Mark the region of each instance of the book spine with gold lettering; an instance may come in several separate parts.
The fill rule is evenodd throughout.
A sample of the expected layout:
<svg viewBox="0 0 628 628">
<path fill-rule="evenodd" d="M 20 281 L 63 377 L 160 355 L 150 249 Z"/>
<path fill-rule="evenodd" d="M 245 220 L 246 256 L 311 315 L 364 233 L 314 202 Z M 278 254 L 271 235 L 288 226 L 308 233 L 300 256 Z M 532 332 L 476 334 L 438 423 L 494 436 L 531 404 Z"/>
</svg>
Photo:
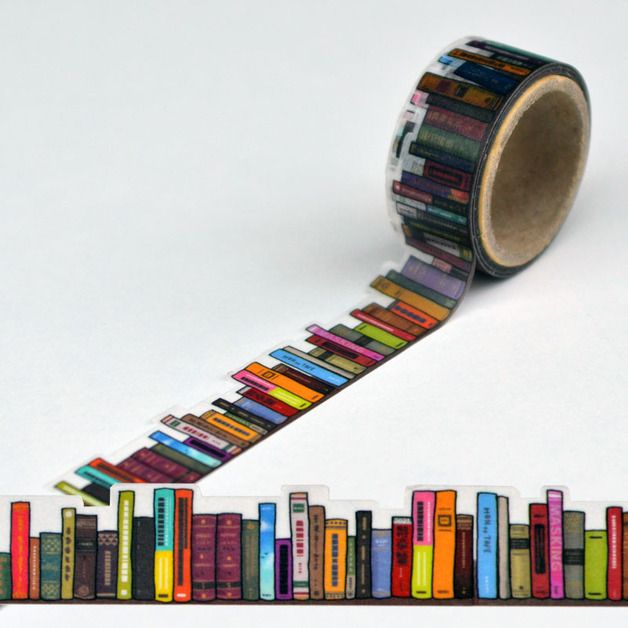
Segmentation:
<svg viewBox="0 0 628 628">
<path fill-rule="evenodd" d="M 325 507 L 317 505 L 313 505 L 309 507 L 308 517 L 309 519 L 308 525 L 309 535 L 309 571 L 310 593 L 311 599 L 316 600 L 324 599 L 324 569 L 323 571 L 324 557 L 325 523 Z"/>
<path fill-rule="evenodd" d="M 61 513 L 62 517 L 62 567 L 61 590 L 61 599 L 68 600 L 73 599 L 74 585 L 75 549 L 76 537 L 76 509 L 72 508 L 63 508 Z"/>
<path fill-rule="evenodd" d="M 354 599 L 356 594 L 356 538 L 353 534 L 347 537 L 347 557 L 346 578 L 345 595 L 346 599 Z"/>
<path fill-rule="evenodd" d="M 245 518 L 242 522 L 242 596 L 244 600 L 255 601 L 259 600 L 260 593 L 259 586 L 259 521 Z"/>
<path fill-rule="evenodd" d="M 464 514 L 456 515 L 456 540 L 454 574 L 454 594 L 457 599 L 468 599 L 473 597 L 474 593 L 474 561 L 473 548 L 474 544 L 473 535 L 473 530 L 474 520 L 472 515 Z"/>
<path fill-rule="evenodd" d="M 118 551 L 118 533 L 114 530 L 103 530 L 98 532 L 97 541 L 98 546 L 97 555 L 96 584 L 96 594 L 97 598 L 115 598 L 117 590 L 117 573 Z"/>
<path fill-rule="evenodd" d="M 10 555 L 11 559 L 11 585 L 12 599 L 20 600 L 29 598 L 29 560 L 30 516 L 30 503 L 25 501 L 11 503 Z"/>
<path fill-rule="evenodd" d="M 372 523 L 372 512 L 360 510 L 356 512 L 356 599 L 362 599 L 371 597 L 371 545 Z M 328 548 L 326 547 L 325 554 L 326 560 L 329 553 Z M 326 536 L 326 546 L 327 544 L 327 534 Z"/>
<path fill-rule="evenodd" d="M 510 543 L 509 543 L 511 587 L 512 597 L 516 599 L 523 599 L 530 598 L 532 593 L 531 584 L 530 553 L 530 526 L 521 524 L 510 524 Z"/>
<path fill-rule="evenodd" d="M 76 517 L 76 539 L 75 562 L 74 589 L 74 597 L 80 599 L 94 599 L 96 596 L 96 568 L 98 544 L 97 543 L 97 515 L 90 515 L 78 514 Z"/>
<path fill-rule="evenodd" d="M 29 544 L 29 599 L 34 600 L 38 600 L 40 596 L 40 539 L 36 537 L 31 537 Z"/>
</svg>

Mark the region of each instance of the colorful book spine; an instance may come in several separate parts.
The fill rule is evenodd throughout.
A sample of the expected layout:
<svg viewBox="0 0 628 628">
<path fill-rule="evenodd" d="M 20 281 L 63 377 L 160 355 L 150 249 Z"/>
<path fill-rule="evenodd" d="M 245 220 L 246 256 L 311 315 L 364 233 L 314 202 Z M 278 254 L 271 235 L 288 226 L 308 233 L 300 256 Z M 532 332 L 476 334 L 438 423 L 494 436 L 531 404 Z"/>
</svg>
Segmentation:
<svg viewBox="0 0 628 628">
<path fill-rule="evenodd" d="M 359 599 L 369 598 L 371 594 L 371 559 L 370 555 L 371 551 L 372 511 L 366 511 L 360 510 L 356 512 L 356 598 Z M 328 555 L 328 551 L 326 547 L 326 558 Z"/>
<path fill-rule="evenodd" d="M 607 599 L 607 577 L 608 549 L 607 534 L 606 530 L 586 530 L 585 535 L 584 583 L 585 598 L 591 600 L 603 600 Z"/>
<path fill-rule="evenodd" d="M 510 524 L 510 563 L 511 593 L 513 598 L 518 599 L 525 599 L 530 598 L 532 593 L 531 582 L 530 557 L 530 529 L 528 525 L 520 524 Z"/>
<path fill-rule="evenodd" d="M 31 537 L 29 544 L 29 599 L 34 600 L 40 599 L 40 539 L 36 537 Z"/>
<path fill-rule="evenodd" d="M 584 598 L 584 547 L 585 515 L 583 512 L 571 511 L 564 511 L 563 516 L 564 544 L 564 554 L 563 558 L 565 581 L 565 598 L 578 600 Z"/>
<path fill-rule="evenodd" d="M 615 601 L 622 599 L 622 565 L 623 529 L 622 525 L 623 511 L 621 507 L 612 506 L 607 508 L 606 514 L 608 546 L 608 560 L 607 589 L 608 599 Z"/>
<path fill-rule="evenodd" d="M 246 519 L 242 521 L 242 591 L 244 600 L 253 601 L 258 601 L 260 596 L 259 585 L 259 522 L 255 520 Z"/>
<path fill-rule="evenodd" d="M 309 569 L 310 597 L 314 600 L 320 600 L 324 599 L 324 571 L 325 525 L 325 509 L 323 506 L 313 505 L 309 507 L 309 526 Z"/>
<path fill-rule="evenodd" d="M 108 530 L 98 531 L 97 541 L 98 545 L 97 558 L 96 598 L 115 598 L 117 593 L 117 573 L 118 551 L 118 535 L 117 531 Z"/>
<path fill-rule="evenodd" d="M 73 598 L 74 578 L 76 531 L 76 509 L 72 508 L 63 508 L 62 512 L 62 568 L 61 591 L 61 599 L 70 600 Z"/>
<path fill-rule="evenodd" d="M 98 544 L 97 533 L 98 519 L 96 515 L 77 514 L 76 519 L 76 536 L 75 559 L 74 588 L 74 598 L 90 600 L 96 598 L 96 577 Z"/>
<path fill-rule="evenodd" d="M 275 576 L 274 572 L 275 556 L 276 505 L 272 503 L 260 503 L 259 508 L 260 532 L 260 599 L 270 601 L 275 599 Z"/>
<path fill-rule="evenodd" d="M 30 502 L 12 502 L 11 507 L 10 553 L 11 561 L 11 589 L 12 599 L 20 600 L 29 598 L 29 570 L 30 532 Z"/>
<path fill-rule="evenodd" d="M 174 525 L 175 493 L 173 489 L 165 488 L 158 488 L 154 494 L 155 551 L 154 556 L 154 577 L 155 599 L 162 602 L 169 602 L 173 600 L 174 582 Z"/>
<path fill-rule="evenodd" d="M 356 537 L 352 535 L 347 537 L 347 550 L 345 595 L 346 599 L 354 600 L 356 593 Z"/>
<path fill-rule="evenodd" d="M 498 496 L 498 551 L 499 599 L 509 599 L 511 595 L 510 560 L 509 542 L 510 532 L 509 499 L 504 496 Z"/>
<path fill-rule="evenodd" d="M 133 600 L 148 601 L 155 599 L 154 574 L 155 528 L 153 517 L 140 516 L 133 519 L 132 549 L 131 554 Z"/>
<path fill-rule="evenodd" d="M 192 562 L 191 541 L 192 513 L 193 491 L 189 489 L 176 489 L 175 496 L 174 541 L 174 580 L 173 597 L 176 602 L 186 602 L 192 600 L 191 560 Z"/>
<path fill-rule="evenodd" d="M 292 547 L 292 556 L 293 594 L 295 600 L 305 600 L 309 598 L 309 549 L 308 545 L 309 535 L 308 496 L 306 492 L 290 493 L 289 501 Z"/>
<path fill-rule="evenodd" d="M 498 558 L 497 535 L 498 524 L 497 495 L 489 492 L 479 492 L 477 498 L 477 596 L 481 599 L 496 599 L 498 592 Z"/>
<path fill-rule="evenodd" d="M 456 542 L 454 576 L 454 594 L 457 599 L 466 599 L 473 598 L 474 594 L 474 559 L 473 530 L 474 520 L 472 515 L 460 514 L 456 516 Z"/>
<path fill-rule="evenodd" d="M 127 600 L 132 599 L 132 567 L 131 562 L 132 540 L 133 518 L 134 514 L 135 494 L 133 491 L 121 491 L 119 494 L 118 509 L 118 536 L 117 599 L 122 600 Z"/>
<path fill-rule="evenodd" d="M 562 491 L 554 490 L 547 490 L 549 537 L 550 598 L 554 599 L 561 599 L 565 598 L 564 583 L 563 560 L 563 495 Z"/>
<path fill-rule="evenodd" d="M 0 600 L 11 600 L 11 556 L 10 552 L 0 552 Z"/>
<path fill-rule="evenodd" d="M 450 599 L 454 597 L 454 580 L 456 525 L 456 491 L 445 490 L 436 492 L 434 519 L 434 546 L 432 583 L 433 597 L 437 599 Z"/>
<path fill-rule="evenodd" d="M 194 514 L 192 518 L 192 599 L 199 602 L 212 601 L 216 596 L 215 559 L 217 515 L 203 514 Z"/>
<path fill-rule="evenodd" d="M 411 593 L 412 563 L 412 519 L 408 517 L 393 517 L 392 522 L 392 556 L 391 579 L 391 595 L 394 597 L 410 597 Z"/>
<path fill-rule="evenodd" d="M 530 504 L 529 512 L 531 539 L 530 543 L 531 547 L 532 583 L 532 597 L 539 599 L 544 599 L 550 596 L 549 550 L 548 513 L 547 505 L 539 503 Z"/>
<path fill-rule="evenodd" d="M 387 598 L 391 597 L 391 580 L 392 558 L 392 539 L 391 530 L 373 529 L 372 534 L 371 557 L 372 589 L 372 597 L 378 599 Z"/>
<path fill-rule="evenodd" d="M 220 513 L 217 518 L 216 563 L 216 580 L 217 598 L 225 600 L 237 600 L 242 598 L 241 569 L 241 527 L 242 515 L 237 513 Z"/>
<path fill-rule="evenodd" d="M 324 573 L 324 581 L 325 599 L 330 600 L 345 599 L 346 571 L 347 539 L 348 522 L 344 519 L 327 519 L 325 529 L 325 550 Z M 369 567 L 369 582 L 371 580 Z M 369 528 L 369 538 L 371 537 Z"/>
<path fill-rule="evenodd" d="M 62 545 L 62 537 L 61 533 L 43 532 L 40 535 L 41 567 L 40 565 L 40 596 L 42 600 L 51 601 L 59 600 L 61 597 L 61 567 Z"/>
<path fill-rule="evenodd" d="M 434 541 L 434 525 L 435 493 L 431 491 L 414 491 L 412 498 L 413 552 L 412 581 L 412 597 L 420 599 L 428 599 L 432 597 L 432 580 Z"/>
<path fill-rule="evenodd" d="M 622 521 L 622 535 L 623 539 L 622 548 L 623 563 L 622 568 L 622 593 L 624 601 L 628 599 L 628 513 L 624 511 Z"/>
<path fill-rule="evenodd" d="M 275 546 L 275 591 L 276 599 L 282 601 L 291 600 L 293 596 L 292 553 L 292 544 L 291 539 L 276 539 Z"/>
</svg>

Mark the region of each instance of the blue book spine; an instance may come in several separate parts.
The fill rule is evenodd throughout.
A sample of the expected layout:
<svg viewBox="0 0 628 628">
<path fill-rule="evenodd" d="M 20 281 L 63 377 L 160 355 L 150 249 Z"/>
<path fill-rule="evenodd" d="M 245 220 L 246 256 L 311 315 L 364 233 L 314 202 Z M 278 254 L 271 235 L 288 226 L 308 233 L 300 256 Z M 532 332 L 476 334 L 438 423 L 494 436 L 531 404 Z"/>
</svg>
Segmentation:
<svg viewBox="0 0 628 628">
<path fill-rule="evenodd" d="M 241 398 L 233 404 L 260 417 L 276 424 L 283 423 L 287 418 L 287 417 L 271 409 L 266 407 L 251 399 L 245 398 Z"/>
<path fill-rule="evenodd" d="M 259 558 L 260 598 L 264 600 L 275 600 L 275 537 L 276 515 L 276 505 L 273 503 L 259 503 L 259 519 L 260 523 L 259 530 Z"/>
<path fill-rule="evenodd" d="M 339 375 L 305 359 L 281 349 L 272 351 L 270 355 L 276 359 L 305 373 L 313 376 L 325 382 L 336 386 L 340 386 L 347 383 L 348 379 Z"/>
<path fill-rule="evenodd" d="M 156 431 L 150 435 L 150 438 L 155 441 L 172 449 L 177 452 L 185 455 L 211 468 L 215 468 L 221 464 L 221 461 L 216 459 L 193 448 L 171 437 L 160 431 Z"/>
<path fill-rule="evenodd" d="M 492 69 L 472 62 L 467 61 L 453 71 L 455 75 L 478 84 L 486 88 L 502 95 L 510 93 L 517 85 L 518 81 L 507 76 L 501 72 Z"/>
<path fill-rule="evenodd" d="M 498 523 L 497 506 L 497 494 L 480 492 L 477 498 L 477 594 L 479 598 L 497 599 L 498 575 L 498 561 L 497 538 Z"/>
<path fill-rule="evenodd" d="M 375 598 L 387 598 L 391 596 L 391 577 L 392 555 L 392 541 L 391 530 L 372 529 L 371 548 L 371 562 L 372 596 Z"/>
</svg>

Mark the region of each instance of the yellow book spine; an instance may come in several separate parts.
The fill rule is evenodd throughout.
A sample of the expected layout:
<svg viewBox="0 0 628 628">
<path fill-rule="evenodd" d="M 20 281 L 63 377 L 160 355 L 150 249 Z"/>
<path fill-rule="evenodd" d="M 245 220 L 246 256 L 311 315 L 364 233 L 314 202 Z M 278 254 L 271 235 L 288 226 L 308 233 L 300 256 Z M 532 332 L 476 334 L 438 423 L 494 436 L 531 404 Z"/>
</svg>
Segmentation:
<svg viewBox="0 0 628 628">
<path fill-rule="evenodd" d="M 415 545 L 413 548 L 412 589 L 412 597 L 419 599 L 430 599 L 432 595 L 433 546 L 423 545 L 419 546 Z"/>
<path fill-rule="evenodd" d="M 124 600 L 132 599 L 132 569 L 131 562 L 132 530 L 134 506 L 134 493 L 131 491 L 121 491 L 119 494 L 118 513 L 118 563 L 117 586 L 117 599 Z"/>
<path fill-rule="evenodd" d="M 75 534 L 76 512 L 75 508 L 62 508 L 62 563 L 61 586 L 61 599 L 68 600 L 73 599 L 74 577 L 75 547 Z"/>
<path fill-rule="evenodd" d="M 171 602 L 173 598 L 174 577 L 173 576 L 174 571 L 173 550 L 156 550 L 154 558 L 154 570 L 155 600 L 162 602 Z"/>
</svg>

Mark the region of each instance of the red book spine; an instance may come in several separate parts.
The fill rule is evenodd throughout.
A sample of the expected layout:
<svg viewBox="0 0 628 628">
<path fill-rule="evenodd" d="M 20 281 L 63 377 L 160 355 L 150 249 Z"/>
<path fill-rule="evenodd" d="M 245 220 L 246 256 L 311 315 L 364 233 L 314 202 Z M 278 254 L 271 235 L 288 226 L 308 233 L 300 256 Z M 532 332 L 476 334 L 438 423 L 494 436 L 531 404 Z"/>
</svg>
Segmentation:
<svg viewBox="0 0 628 628">
<path fill-rule="evenodd" d="M 606 512 L 607 518 L 608 560 L 607 579 L 608 599 L 613 600 L 622 600 L 622 595 L 623 574 L 622 565 L 623 529 L 623 511 L 621 507 L 609 507 Z"/>
<path fill-rule="evenodd" d="M 412 525 L 411 521 L 402 523 L 393 522 L 392 529 L 392 558 L 391 581 L 391 593 L 393 597 L 409 597 L 411 590 L 412 558 Z"/>
<path fill-rule="evenodd" d="M 192 516 L 192 580 L 193 600 L 198 601 L 207 601 L 215 599 L 216 593 L 215 561 L 216 531 L 217 520 L 216 515 L 198 514 Z"/>
<path fill-rule="evenodd" d="M 11 528 L 10 543 L 11 565 L 11 587 L 13 599 L 28 599 L 29 595 L 29 573 L 30 517 L 30 506 L 29 502 L 15 502 L 11 504 Z"/>
<path fill-rule="evenodd" d="M 216 578 L 217 598 L 233 600 L 242 598 L 241 566 L 241 514 L 220 513 L 217 519 L 216 562 Z"/>
<path fill-rule="evenodd" d="M 546 504 L 530 504 L 530 538 L 531 560 L 531 572 L 532 594 L 534 598 L 544 599 L 550 596 L 549 546 L 549 530 L 548 509 Z"/>
<path fill-rule="evenodd" d="M 247 387 L 246 388 L 239 390 L 238 393 L 245 397 L 257 402 L 287 417 L 291 417 L 298 413 L 299 410 L 263 392 L 253 388 Z"/>
<path fill-rule="evenodd" d="M 193 491 L 189 489 L 176 489 L 175 495 L 174 542 L 174 586 L 173 597 L 176 602 L 186 602 L 191 600 L 192 592 L 191 559 L 192 559 L 191 542 L 192 520 Z"/>
<path fill-rule="evenodd" d="M 40 539 L 37 537 L 31 537 L 29 544 L 30 553 L 29 560 L 29 571 L 30 575 L 29 590 L 29 599 L 36 600 L 40 599 Z"/>
</svg>

